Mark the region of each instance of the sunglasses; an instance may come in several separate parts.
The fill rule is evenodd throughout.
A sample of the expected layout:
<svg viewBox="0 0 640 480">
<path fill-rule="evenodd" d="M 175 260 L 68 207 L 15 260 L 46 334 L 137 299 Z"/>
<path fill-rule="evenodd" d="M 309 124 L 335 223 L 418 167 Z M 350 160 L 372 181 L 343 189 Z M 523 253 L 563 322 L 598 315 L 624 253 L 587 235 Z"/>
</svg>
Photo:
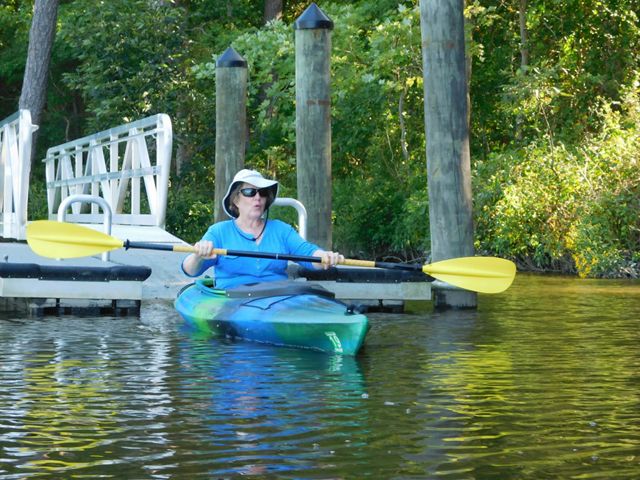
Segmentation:
<svg viewBox="0 0 640 480">
<path fill-rule="evenodd" d="M 240 193 L 245 197 L 250 197 L 248 198 L 254 197 L 258 193 L 261 197 L 266 198 L 270 196 L 271 195 L 270 188 L 268 187 L 259 189 L 250 187 L 246 187 L 248 188 L 244 188 L 240 189 Z"/>
</svg>

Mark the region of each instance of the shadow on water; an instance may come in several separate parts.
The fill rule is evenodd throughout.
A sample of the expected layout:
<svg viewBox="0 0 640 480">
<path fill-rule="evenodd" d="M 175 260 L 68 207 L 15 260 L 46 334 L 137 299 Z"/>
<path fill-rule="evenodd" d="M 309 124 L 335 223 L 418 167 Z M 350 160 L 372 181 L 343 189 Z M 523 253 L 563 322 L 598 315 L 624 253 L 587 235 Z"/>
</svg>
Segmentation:
<svg viewBox="0 0 640 480">
<path fill-rule="evenodd" d="M 182 329 L 180 320 L 168 303 L 143 311 L 142 318 L 0 318 L 0 478 L 68 478 L 72 476 L 128 478 L 323 478 L 445 479 L 640 478 L 640 282 L 604 281 L 519 275 L 511 289 L 498 296 L 480 296 L 478 311 L 425 312 L 418 314 L 372 314 L 366 346 L 357 358 L 191 336 Z"/>
</svg>

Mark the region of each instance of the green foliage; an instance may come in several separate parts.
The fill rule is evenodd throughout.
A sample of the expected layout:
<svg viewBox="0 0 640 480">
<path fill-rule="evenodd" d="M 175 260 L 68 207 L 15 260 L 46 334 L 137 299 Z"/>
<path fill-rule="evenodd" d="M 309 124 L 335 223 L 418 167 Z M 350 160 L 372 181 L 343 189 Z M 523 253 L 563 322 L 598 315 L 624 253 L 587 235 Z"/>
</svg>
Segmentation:
<svg viewBox="0 0 640 480">
<path fill-rule="evenodd" d="M 78 61 L 78 68 L 63 75 L 66 84 L 70 89 L 80 91 L 92 116 L 86 120 L 90 131 L 97 131 L 160 112 L 173 114 L 177 111 L 176 100 L 184 83 L 181 67 L 185 39 L 180 31 L 183 11 L 178 8 L 144 0 L 115 0 L 108 2 L 96 0 L 78 0 L 70 5 L 59 33 L 59 41 L 64 42 Z"/>
<path fill-rule="evenodd" d="M 640 259 L 640 85 L 636 79 L 631 89 L 623 93 L 623 111 L 619 111 L 619 105 L 604 104 L 599 114 L 604 124 L 603 130 L 584 147 L 584 154 L 591 175 L 588 179 L 590 194 L 584 201 L 583 213 L 576 228 L 572 254 L 581 276 L 619 276 L 634 275 L 633 266 L 637 266 Z"/>
<path fill-rule="evenodd" d="M 473 183 L 482 186 L 475 196 L 478 248 L 519 259 L 522 263 L 534 268 L 575 271 L 582 276 L 618 276 L 633 275 L 640 248 L 640 109 L 640 85 L 636 80 L 632 88 L 623 94 L 624 109 L 620 112 L 620 105 L 604 101 L 596 116 L 604 128 L 597 134 L 587 137 L 580 148 L 574 149 L 546 140 L 522 150 L 512 149 L 493 155 L 485 162 L 478 162 Z"/>
<path fill-rule="evenodd" d="M 33 220 L 48 219 L 48 205 L 46 185 L 45 174 L 45 170 L 43 169 L 32 167 L 30 179 L 30 184 L 28 202 L 28 219 Z"/>
<path fill-rule="evenodd" d="M 378 257 L 386 255 L 407 258 L 423 257 L 428 247 L 428 211 L 423 114 L 419 10 L 417 6 L 402 3 L 375 22 L 368 24 L 362 23 L 364 5 L 360 7 L 337 7 L 329 12 L 338 26 L 333 36 L 332 78 L 333 106 L 333 149 L 335 230 L 336 242 L 341 250 L 351 254 Z"/>
<path fill-rule="evenodd" d="M 482 67 L 474 65 L 471 89 L 474 133 L 484 141 L 474 146 L 476 153 L 481 146 L 485 154 L 519 139 L 522 143 L 536 142 L 542 137 L 550 137 L 578 145 L 585 133 L 596 133 L 601 126 L 590 113 L 599 97 L 619 101 L 623 87 L 631 82 L 640 60 L 640 25 L 638 21 L 636 0 L 616 0 L 612 2 L 597 0 L 567 0 L 558 2 L 538 1 L 526 1 L 526 15 L 529 40 L 526 46 L 529 56 L 529 64 L 523 68 L 521 64 L 517 2 L 485 2 L 491 6 L 489 23 L 480 23 L 473 31 L 474 42 L 483 46 Z"/>
<path fill-rule="evenodd" d="M 16 1 L 7 1 L 0 3 L 0 119 L 3 119 L 18 110 L 18 102 L 25 66 L 32 5 Z"/>
<path fill-rule="evenodd" d="M 470 73 L 472 167 L 477 251 L 518 259 L 523 267 L 579 272 L 583 276 L 638 275 L 640 259 L 638 109 L 638 66 L 640 62 L 640 25 L 636 0 L 531 0 L 526 3 L 528 65 L 522 65 L 518 2 L 468 0 L 465 9 Z M 172 233 L 194 242 L 212 221 L 215 178 L 215 60 L 231 44 L 249 63 L 248 107 L 249 145 L 245 165 L 280 179 L 283 196 L 296 197 L 294 47 L 293 23 L 310 2 L 299 0 L 286 1 L 282 20 L 263 25 L 263 0 L 158 2 L 143 0 L 76 0 L 61 2 L 51 68 L 47 108 L 39 133 L 44 148 L 151 114 L 168 112 L 174 125 L 175 165 L 180 161 L 180 172 L 172 172 L 167 224 Z M 353 256 L 414 258 L 425 256 L 430 248 L 424 129 L 422 62 L 418 0 L 334 0 L 320 5 L 336 24 L 332 36 L 332 142 L 334 243 L 341 251 Z M 6 0 L 0 7 L 0 118 L 16 111 L 26 55 L 33 0 Z M 43 214 L 44 187 L 32 187 L 30 214 Z M 273 216 L 295 224 L 295 214 L 274 208 Z M 35 165 L 34 182 L 43 183 L 42 174 Z"/>
<path fill-rule="evenodd" d="M 241 35 L 232 44 L 248 62 L 249 74 L 248 91 L 251 140 L 247 157 L 250 162 L 254 156 L 263 157 L 267 162 L 267 170 L 279 170 L 278 159 L 290 164 L 295 164 L 295 62 L 294 39 L 291 26 L 275 20 L 259 30 Z M 278 155 L 272 155 L 274 147 Z"/>
<path fill-rule="evenodd" d="M 171 230 L 178 237 L 190 243 L 194 243 L 200 240 L 205 230 L 203 226 L 212 224 L 214 220 L 214 207 L 212 202 L 210 201 L 213 195 L 203 201 L 199 195 L 193 195 L 193 192 L 189 190 L 181 190 L 179 199 L 175 198 L 176 191 L 170 191 L 170 197 L 169 201 L 173 207 L 167 213 L 167 224 L 172 226 Z"/>
<path fill-rule="evenodd" d="M 582 196 L 583 184 L 576 168 L 576 155 L 561 146 L 555 147 L 542 142 L 539 146 L 531 146 L 524 152 L 510 151 L 490 157 L 486 163 L 478 166 L 474 183 L 493 187 L 493 191 L 483 189 L 483 193 L 476 196 L 477 220 L 477 236 L 485 241 L 480 244 L 480 249 L 494 251 L 500 255 L 510 256 L 531 262 L 534 267 L 553 268 L 562 263 L 567 252 L 565 242 L 570 228 L 576 218 L 576 200 Z M 492 197 L 497 203 L 489 203 Z M 566 268 L 571 264 L 560 266 Z"/>
</svg>

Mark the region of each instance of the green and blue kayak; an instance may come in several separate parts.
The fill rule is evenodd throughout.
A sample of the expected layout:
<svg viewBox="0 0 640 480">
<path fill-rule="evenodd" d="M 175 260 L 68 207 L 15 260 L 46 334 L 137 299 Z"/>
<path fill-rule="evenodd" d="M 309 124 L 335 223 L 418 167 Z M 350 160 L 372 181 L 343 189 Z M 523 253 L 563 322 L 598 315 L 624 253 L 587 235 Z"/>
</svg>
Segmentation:
<svg viewBox="0 0 640 480">
<path fill-rule="evenodd" d="M 351 311 L 345 304 L 335 299 L 334 294 L 317 284 L 291 281 L 260 283 L 223 290 L 213 288 L 212 279 L 204 278 L 185 288 L 175 301 L 175 307 L 190 328 L 204 334 L 252 341 L 281 346 L 310 349 L 334 354 L 355 355 L 363 344 L 369 325 L 365 315 Z"/>
</svg>

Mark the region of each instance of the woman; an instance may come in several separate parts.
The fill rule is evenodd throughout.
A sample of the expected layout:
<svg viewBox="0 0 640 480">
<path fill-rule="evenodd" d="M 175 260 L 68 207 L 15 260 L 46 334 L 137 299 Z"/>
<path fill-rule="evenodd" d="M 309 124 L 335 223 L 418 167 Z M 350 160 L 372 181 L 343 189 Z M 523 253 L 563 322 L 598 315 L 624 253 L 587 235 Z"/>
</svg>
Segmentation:
<svg viewBox="0 0 640 480">
<path fill-rule="evenodd" d="M 201 275 L 210 267 L 215 267 L 215 287 L 225 289 L 240 285 L 287 279 L 287 261 L 233 256 L 218 256 L 213 253 L 214 248 L 262 252 L 268 252 L 321 257 L 322 263 L 300 263 L 305 267 L 327 268 L 343 261 L 344 257 L 337 252 L 325 251 L 313 244 L 304 240 L 290 225 L 278 220 L 267 220 L 269 208 L 277 197 L 278 189 L 278 182 L 264 178 L 258 171 L 243 169 L 235 175 L 223 200 L 223 208 L 231 220 L 216 223 L 209 228 L 201 240 L 194 245 L 196 251 L 185 258 L 182 264 L 183 271 L 189 276 L 193 277 Z"/>
</svg>

